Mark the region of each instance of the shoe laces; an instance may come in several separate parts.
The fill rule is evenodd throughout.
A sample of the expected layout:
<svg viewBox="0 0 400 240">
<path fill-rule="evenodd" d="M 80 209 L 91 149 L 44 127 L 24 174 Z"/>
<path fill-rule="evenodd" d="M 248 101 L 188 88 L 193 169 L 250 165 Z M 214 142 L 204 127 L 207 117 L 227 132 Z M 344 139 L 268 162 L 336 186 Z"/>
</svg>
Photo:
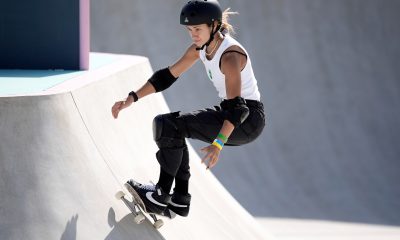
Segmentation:
<svg viewBox="0 0 400 240">
<path fill-rule="evenodd" d="M 152 184 L 144 185 L 146 184 L 141 184 L 141 185 L 140 187 L 145 190 L 151 191 L 155 191 L 156 189 L 156 187 L 154 183 L 153 182 L 149 182 Z"/>
</svg>

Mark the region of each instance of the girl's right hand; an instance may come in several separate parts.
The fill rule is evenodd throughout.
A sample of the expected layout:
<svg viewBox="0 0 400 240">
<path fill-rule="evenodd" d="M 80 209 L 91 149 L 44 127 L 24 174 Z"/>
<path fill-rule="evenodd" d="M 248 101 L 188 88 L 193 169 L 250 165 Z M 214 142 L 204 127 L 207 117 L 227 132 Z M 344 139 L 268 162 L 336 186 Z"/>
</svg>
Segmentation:
<svg viewBox="0 0 400 240">
<path fill-rule="evenodd" d="M 129 96 L 126 101 L 120 101 L 116 102 L 112 108 L 112 114 L 115 119 L 117 119 L 120 111 L 130 106 L 133 102 L 133 98 L 130 96 Z"/>
</svg>

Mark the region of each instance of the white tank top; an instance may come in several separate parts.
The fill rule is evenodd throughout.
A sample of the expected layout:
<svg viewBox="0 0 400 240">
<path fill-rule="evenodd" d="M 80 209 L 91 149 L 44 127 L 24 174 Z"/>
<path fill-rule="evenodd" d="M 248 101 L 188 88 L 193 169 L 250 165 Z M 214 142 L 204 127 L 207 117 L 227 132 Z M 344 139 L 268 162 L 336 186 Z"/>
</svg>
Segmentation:
<svg viewBox="0 0 400 240">
<path fill-rule="evenodd" d="M 225 75 L 221 71 L 219 65 L 221 56 L 226 49 L 234 45 L 238 46 L 243 49 L 247 56 L 247 60 L 246 64 L 244 68 L 241 72 L 241 95 L 244 99 L 248 99 L 260 101 L 260 93 L 257 85 L 257 81 L 254 75 L 249 55 L 242 45 L 230 36 L 226 35 L 216 52 L 213 58 L 210 60 L 206 59 L 205 48 L 199 51 L 200 57 L 205 67 L 205 69 L 210 80 L 211 80 L 218 92 L 219 97 L 222 99 L 227 99 L 226 94 Z"/>
</svg>

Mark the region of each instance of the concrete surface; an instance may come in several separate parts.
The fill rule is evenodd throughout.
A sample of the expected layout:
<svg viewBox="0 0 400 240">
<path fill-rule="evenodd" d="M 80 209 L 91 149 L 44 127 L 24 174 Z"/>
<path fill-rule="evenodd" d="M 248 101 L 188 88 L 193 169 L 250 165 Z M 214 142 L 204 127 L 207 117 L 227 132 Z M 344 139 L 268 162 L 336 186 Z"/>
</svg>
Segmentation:
<svg viewBox="0 0 400 240">
<path fill-rule="evenodd" d="M 281 219 L 269 218 L 262 218 L 258 220 L 262 225 L 266 226 L 273 235 L 280 240 L 338 240 L 336 239 L 345 240 L 395 240 L 399 239 L 400 233 L 400 228 L 398 227 L 372 224 L 367 224 L 344 222 L 327 221 L 317 220 Z"/>
<path fill-rule="evenodd" d="M 259 217 L 261 223 L 275 229 L 281 238 L 334 239 L 356 238 L 371 239 L 397 239 L 400 220 L 400 147 L 400 81 L 400 27 L 398 29 L 400 1 L 352 0 L 323 1 L 319 0 L 244 0 L 220 1 L 222 5 L 240 13 L 232 18 L 232 23 L 238 27 L 236 37 L 247 49 L 250 54 L 269 118 L 269 127 L 255 143 L 239 148 L 225 148 L 218 165 L 213 171 L 228 190 L 252 214 Z M 120 184 L 119 180 L 113 184 L 105 180 L 111 178 L 106 160 L 116 156 L 122 161 L 117 180 L 148 169 L 148 165 L 123 169 L 131 153 L 123 153 L 104 147 L 98 155 L 96 147 L 84 140 L 101 133 L 102 118 L 91 119 L 97 129 L 78 137 L 75 131 L 63 143 L 68 149 L 59 146 L 61 139 L 54 142 L 49 133 L 23 135 L 32 130 L 34 125 L 20 126 L 31 118 L 40 122 L 39 129 L 51 128 L 55 135 L 73 129 L 85 129 L 82 123 L 72 126 L 64 122 L 80 122 L 79 117 L 98 115 L 92 113 L 103 97 L 97 97 L 86 113 L 65 117 L 64 109 L 55 106 L 57 102 L 70 109 L 71 94 L 54 96 L 26 98 L 26 100 L 2 99 L 0 115 L 1 139 L 6 128 L 8 139 L 0 144 L 1 162 L 6 164 L 0 175 L 0 209 L 2 237 L 13 236 L 17 239 L 33 236 L 67 239 L 85 238 L 85 231 L 94 231 L 100 239 L 112 234 L 117 240 L 127 235 L 153 238 L 162 237 L 146 227 L 133 228 L 126 209 L 111 197 Z M 123 0 L 111 1 L 99 0 L 92 3 L 92 51 L 147 55 L 154 69 L 164 67 L 175 61 L 190 42 L 188 35 L 178 23 L 179 10 L 185 1 L 175 0 L 165 1 L 157 0 L 149 1 Z M 208 81 L 201 64 L 196 64 L 192 70 L 180 78 L 174 86 L 164 93 L 170 109 L 189 111 L 218 103 L 216 91 Z M 17 146 L 26 150 L 32 158 L 54 156 L 55 162 L 43 162 L 38 165 L 14 160 L 23 157 L 23 151 L 14 151 L 4 158 L 6 149 Z M 124 140 L 130 137 L 125 127 L 116 127 L 115 132 L 103 133 L 113 141 L 126 143 L 115 136 L 122 134 Z M 95 163 L 83 161 L 73 162 L 77 154 L 56 158 L 70 149 L 80 152 Z M 133 113 L 128 114 L 121 126 L 139 124 L 135 131 L 142 131 L 143 127 Z M 106 86 L 107 90 L 121 96 L 138 85 L 130 83 L 122 89 Z M 89 176 L 81 181 L 81 165 L 85 169 L 101 171 L 101 175 Z M 47 181 L 59 177 L 70 183 L 83 183 L 80 189 L 70 189 L 69 184 Z M 218 231 L 188 222 L 201 235 L 205 228 L 213 233 Z M 53 153 L 41 148 L 42 143 L 58 146 Z M 155 148 L 134 142 L 128 149 Z M 100 182 L 105 189 L 87 189 L 87 185 Z M 52 226 L 52 231 L 36 227 L 41 221 Z M 141 180 L 153 179 L 156 172 L 153 168 Z M 49 212 L 48 206 L 60 208 L 60 213 Z M 139 107 L 152 109 L 154 100 Z M 17 140 L 24 136 L 28 143 L 20 145 Z M 204 144 L 193 141 L 194 149 L 199 149 Z M 166 229 L 166 236 L 173 236 L 174 229 Z M 212 218 L 202 214 L 202 224 Z M 17 121 L 10 114 L 25 116 Z M 22 191 L 31 185 L 35 186 L 32 191 Z M 17 169 L 28 169 L 31 173 L 22 173 Z M 218 216 L 225 220 L 217 224 L 228 222 L 227 216 Z M 346 223 L 347 235 L 340 229 Z M 103 92 L 108 101 L 116 100 Z M 315 228 L 329 229 L 316 237 L 321 231 Z M 41 203 L 43 194 L 49 201 Z M 94 197 L 105 197 L 99 203 Z M 71 168 L 75 170 L 69 173 L 62 170 Z M 106 146 L 103 140 L 95 145 Z M 46 172 L 45 176 L 38 177 L 39 172 Z M 17 222 L 20 232 L 13 229 Z M 146 115 L 142 123 L 152 118 Z M 178 224 L 182 230 L 189 226 Z M 56 118 L 47 121 L 49 114 Z M 64 124 L 63 128 L 54 126 L 60 123 Z M 6 208 L 7 204 L 14 206 L 11 210 Z M 93 223 L 93 216 L 100 220 Z M 380 230 L 374 232 L 376 225 Z"/>
<path fill-rule="evenodd" d="M 121 189 L 124 182 L 130 178 L 145 182 L 157 180 L 159 170 L 155 155 L 157 148 L 152 139 L 152 120 L 158 114 L 169 111 L 162 95 L 158 94 L 143 100 L 121 114 L 119 120 L 114 120 L 111 115 L 111 107 L 115 101 L 125 98 L 130 89 L 139 87 L 153 73 L 147 58 L 134 56 L 118 56 L 119 59 L 110 64 L 86 73 L 47 90 L 26 95 L 0 96 L 0 239 L 8 240 L 31 239 L 59 239 L 64 240 L 87 239 L 108 239 L 112 240 L 133 239 L 272 239 L 246 210 L 239 205 L 211 173 L 206 171 L 195 152 L 190 148 L 193 177 L 191 188 L 193 197 L 191 213 L 188 218 L 177 218 L 172 221 L 165 220 L 165 226 L 158 232 L 148 223 L 136 225 L 128 209 L 122 202 L 114 198 L 114 194 Z"/>
<path fill-rule="evenodd" d="M 338 0 L 332 1 L 310 0 L 274 0 L 228 1 L 220 0 L 223 7 L 230 7 L 240 14 L 232 17 L 232 22 L 237 28 L 236 38 L 246 47 L 252 59 L 254 69 L 268 116 L 268 125 L 263 134 L 256 142 L 239 148 L 225 148 L 220 161 L 213 171 L 223 184 L 244 207 L 254 215 L 261 218 L 279 218 L 321 220 L 399 226 L 400 222 L 400 67 L 400 27 L 400 0 Z M 99 0 L 92 4 L 92 49 L 98 51 L 138 54 L 148 56 L 155 70 L 173 63 L 190 43 L 190 39 L 184 28 L 179 25 L 179 12 L 185 1 L 173 0 L 167 2 L 162 0 L 146 1 L 119 0 L 114 1 Z M 202 65 L 198 63 L 171 88 L 164 93 L 170 109 L 187 111 L 218 104 L 217 93 L 207 78 Z M 196 150 L 204 147 L 203 143 L 191 141 Z"/>
</svg>

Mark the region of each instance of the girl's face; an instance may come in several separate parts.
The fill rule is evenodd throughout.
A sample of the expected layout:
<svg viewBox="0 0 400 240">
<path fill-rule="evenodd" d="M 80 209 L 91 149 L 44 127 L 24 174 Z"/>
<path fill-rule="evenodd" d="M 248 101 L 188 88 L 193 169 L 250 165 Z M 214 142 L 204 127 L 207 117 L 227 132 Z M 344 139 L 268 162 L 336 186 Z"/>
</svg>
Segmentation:
<svg viewBox="0 0 400 240">
<path fill-rule="evenodd" d="M 193 42 L 197 47 L 200 47 L 206 43 L 209 39 L 211 31 L 211 28 L 206 24 L 203 24 L 199 25 L 194 25 L 186 26 L 186 27 Z"/>
</svg>

